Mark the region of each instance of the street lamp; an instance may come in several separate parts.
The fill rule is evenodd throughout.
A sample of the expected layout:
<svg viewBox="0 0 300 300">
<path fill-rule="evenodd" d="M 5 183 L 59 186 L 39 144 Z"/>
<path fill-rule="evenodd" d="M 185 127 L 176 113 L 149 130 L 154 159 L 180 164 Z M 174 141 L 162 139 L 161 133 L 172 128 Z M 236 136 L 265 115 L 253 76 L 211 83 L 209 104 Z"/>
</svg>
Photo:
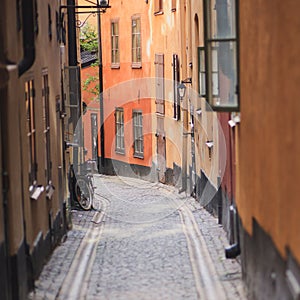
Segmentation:
<svg viewBox="0 0 300 300">
<path fill-rule="evenodd" d="M 192 84 L 192 78 L 185 78 L 187 79 L 181 81 L 177 88 L 178 89 L 178 93 L 180 97 L 180 100 L 183 101 L 182 107 L 183 111 L 183 135 L 182 156 L 182 186 L 179 192 L 181 192 L 186 191 L 187 187 L 187 142 L 186 140 L 188 132 L 188 125 L 187 104 L 187 100 L 184 101 L 185 94 L 186 90 L 186 85 L 184 84 Z"/>
<path fill-rule="evenodd" d="M 108 1 L 104 0 L 101 0 L 99 5 L 99 1 L 97 0 L 98 7 L 100 7 L 102 9 L 110 8 L 109 1 L 109 0 Z"/>
<path fill-rule="evenodd" d="M 184 83 L 182 82 L 178 85 L 177 89 L 178 87 L 178 93 L 180 97 L 181 100 L 184 98 L 186 90 L 186 87 Z"/>
<path fill-rule="evenodd" d="M 182 101 L 185 95 L 186 89 L 185 82 L 186 84 L 190 84 L 192 83 L 192 79 L 190 78 L 185 78 L 187 79 L 180 81 L 182 82 L 178 85 L 177 90 L 178 88 L 178 93 L 180 97 L 180 98 Z"/>
</svg>

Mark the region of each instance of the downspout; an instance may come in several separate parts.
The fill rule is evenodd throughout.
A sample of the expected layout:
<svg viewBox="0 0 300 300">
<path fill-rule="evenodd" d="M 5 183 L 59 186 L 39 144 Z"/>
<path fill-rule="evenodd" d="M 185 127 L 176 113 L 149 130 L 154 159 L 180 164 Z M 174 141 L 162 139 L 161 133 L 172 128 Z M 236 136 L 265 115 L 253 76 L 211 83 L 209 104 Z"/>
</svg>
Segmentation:
<svg viewBox="0 0 300 300">
<path fill-rule="evenodd" d="M 187 140 L 188 124 L 187 105 L 187 101 L 185 97 L 181 103 L 182 107 L 182 132 L 183 130 L 182 139 L 182 164 L 181 168 L 182 178 L 181 189 L 180 187 L 179 193 L 187 191 Z M 181 64 L 182 68 L 181 73 L 181 78 L 182 80 L 186 78 L 187 72 L 186 67 L 187 63 L 186 52 L 186 30 L 181 30 Z M 180 19 L 182 28 L 186 28 L 186 17 L 185 0 L 180 0 Z"/>
<path fill-rule="evenodd" d="M 35 40 L 34 27 L 34 9 L 33 0 L 22 0 L 22 22 L 23 34 L 23 58 L 18 64 L 18 73 L 19 77 L 23 75 L 33 64 L 35 60 L 35 43 L 34 38 Z"/>
<path fill-rule="evenodd" d="M 238 216 L 237 209 L 233 206 L 235 205 L 231 205 L 230 208 L 230 221 L 233 227 L 233 233 L 234 243 L 231 245 L 225 248 L 225 257 L 229 259 L 232 259 L 237 257 L 241 253 L 240 242 L 239 231 Z"/>
<path fill-rule="evenodd" d="M 99 71 L 99 91 L 100 113 L 100 151 L 101 155 L 100 160 L 98 164 L 98 172 L 101 174 L 105 174 L 105 142 L 104 121 L 105 123 L 104 116 L 104 105 L 103 84 L 103 71 L 102 50 L 102 46 L 101 25 L 101 12 L 99 8 L 97 13 L 98 35 L 98 49 Z"/>
<path fill-rule="evenodd" d="M 68 20 L 68 61 L 70 67 L 78 67 L 77 46 L 76 23 L 75 14 L 75 0 L 67 0 L 68 10 L 67 8 Z M 72 71 L 70 74 L 69 83 L 70 86 L 69 91 L 70 93 L 71 117 L 73 128 L 73 135 L 77 129 L 81 135 L 81 129 L 79 124 L 81 111 L 81 104 L 79 91 L 80 81 L 80 73 L 75 75 Z M 79 151 L 78 147 L 73 147 L 73 160 L 72 162 L 75 174 L 78 174 L 79 156 Z M 80 140 L 81 136 L 76 137 L 77 141 L 75 141 L 75 135 L 74 138 L 74 142 L 76 143 Z"/>
<path fill-rule="evenodd" d="M 230 259 L 235 258 L 241 253 L 240 244 L 239 229 L 238 214 L 237 209 L 234 203 L 232 203 L 230 207 L 230 221 L 232 228 L 232 232 L 233 244 L 225 248 L 225 256 Z M 232 170 L 233 166 L 233 146 L 234 148 L 233 141 L 233 136 L 232 129 L 230 129 L 230 172 L 231 184 L 231 188 L 232 202 L 233 200 L 233 174 Z"/>
</svg>

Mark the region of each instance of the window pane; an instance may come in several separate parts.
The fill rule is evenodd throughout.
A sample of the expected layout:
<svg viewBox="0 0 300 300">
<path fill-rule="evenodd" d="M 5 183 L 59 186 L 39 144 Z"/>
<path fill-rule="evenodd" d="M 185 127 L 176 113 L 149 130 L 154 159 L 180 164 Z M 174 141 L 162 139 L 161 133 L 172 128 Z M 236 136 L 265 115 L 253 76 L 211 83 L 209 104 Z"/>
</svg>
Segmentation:
<svg viewBox="0 0 300 300">
<path fill-rule="evenodd" d="M 200 89 L 200 94 L 201 96 L 205 96 L 206 94 L 205 78 L 205 73 L 200 73 L 200 79 L 199 83 Z"/>
<path fill-rule="evenodd" d="M 217 55 L 212 54 L 212 67 L 212 90 L 213 96 L 218 96 L 218 98 L 214 99 L 213 102 L 214 105 L 227 106 L 238 106 L 236 90 L 237 88 L 237 74 L 236 51 L 236 42 L 219 42 L 217 43 L 213 43 L 213 48 L 216 49 Z M 217 68 L 218 72 L 214 72 L 215 62 L 217 59 Z"/>
<path fill-rule="evenodd" d="M 120 61 L 119 56 L 119 52 L 120 51 L 116 50 L 115 58 L 115 62 L 119 62 Z"/>
<path fill-rule="evenodd" d="M 198 75 L 199 93 L 201 96 L 205 96 L 206 91 L 205 82 L 205 51 L 203 47 L 198 47 Z"/>
<path fill-rule="evenodd" d="M 218 96 L 219 94 L 219 80 L 218 73 L 212 73 L 212 90 L 213 96 Z"/>
<path fill-rule="evenodd" d="M 140 34 L 137 34 L 136 37 L 136 46 L 139 47 L 141 46 L 141 38 Z"/>
<path fill-rule="evenodd" d="M 235 0 L 210 0 L 210 9 L 211 31 L 211 38 L 236 38 L 236 34 L 235 27 L 236 29 L 235 18 Z"/>
<path fill-rule="evenodd" d="M 134 112 L 133 115 L 133 123 L 134 141 L 134 153 L 138 155 L 144 154 L 143 153 L 143 145 L 142 126 L 142 113 L 140 112 Z"/>
<path fill-rule="evenodd" d="M 212 49 L 212 72 L 218 72 L 218 54 L 217 49 Z"/>
<path fill-rule="evenodd" d="M 111 23 L 111 32 L 113 36 L 114 34 L 114 23 Z"/>
<path fill-rule="evenodd" d="M 137 44 L 137 36 L 135 33 L 132 37 L 132 48 L 136 48 Z"/>
<path fill-rule="evenodd" d="M 137 48 L 136 58 L 137 60 L 135 61 L 140 62 L 141 60 L 141 48 Z"/>
<path fill-rule="evenodd" d="M 137 31 L 137 20 L 133 19 L 135 20 L 132 20 L 132 33 L 136 33 Z"/>
<path fill-rule="evenodd" d="M 119 55 L 118 51 L 119 47 L 119 38 L 118 34 L 119 30 L 118 27 L 119 29 L 118 23 L 111 23 L 112 28 L 111 45 L 111 55 L 112 63 L 118 63 L 119 61 Z"/>
<path fill-rule="evenodd" d="M 136 32 L 140 33 L 141 29 L 140 24 L 140 19 L 137 19 L 136 22 Z"/>
</svg>

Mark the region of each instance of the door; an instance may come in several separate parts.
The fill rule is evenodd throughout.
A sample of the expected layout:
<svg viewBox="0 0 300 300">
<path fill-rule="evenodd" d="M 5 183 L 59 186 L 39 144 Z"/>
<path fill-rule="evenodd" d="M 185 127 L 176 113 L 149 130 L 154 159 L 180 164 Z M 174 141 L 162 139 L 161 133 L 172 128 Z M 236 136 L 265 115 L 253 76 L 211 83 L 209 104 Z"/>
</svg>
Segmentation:
<svg viewBox="0 0 300 300">
<path fill-rule="evenodd" d="M 166 168 L 166 140 L 164 128 L 164 119 L 163 117 L 158 115 L 157 118 L 157 128 L 156 132 L 157 142 L 157 164 L 158 180 L 164 184 L 166 180 L 165 176 Z"/>
<path fill-rule="evenodd" d="M 92 160 L 96 162 L 98 157 L 98 120 L 97 116 L 98 117 L 97 113 L 91 113 L 91 142 L 92 150 L 91 148 L 92 156 Z"/>
<path fill-rule="evenodd" d="M 155 84 L 156 96 L 155 101 L 156 105 L 157 125 L 156 131 L 157 145 L 157 168 L 158 180 L 164 183 L 166 179 L 165 177 L 166 167 L 166 140 L 164 128 L 165 103 L 164 94 L 165 94 L 164 87 L 164 54 L 155 54 L 155 75 L 156 73 Z"/>
</svg>

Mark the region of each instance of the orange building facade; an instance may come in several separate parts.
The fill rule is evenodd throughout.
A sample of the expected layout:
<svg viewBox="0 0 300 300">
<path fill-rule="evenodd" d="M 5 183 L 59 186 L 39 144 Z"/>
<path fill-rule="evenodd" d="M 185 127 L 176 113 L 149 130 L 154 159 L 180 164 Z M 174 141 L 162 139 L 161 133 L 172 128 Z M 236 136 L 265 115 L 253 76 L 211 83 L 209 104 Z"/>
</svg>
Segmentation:
<svg viewBox="0 0 300 300">
<path fill-rule="evenodd" d="M 104 169 L 106 173 L 145 176 L 149 176 L 152 166 L 152 138 L 151 93 L 151 85 L 149 79 L 151 72 L 150 41 L 150 31 L 148 11 L 148 4 L 144 1 L 134 2 L 130 4 L 117 1 L 110 1 L 111 8 L 107 9 L 106 13 L 101 15 L 102 45 L 103 77 L 103 115 L 104 131 L 104 161 Z M 99 154 L 101 148 L 99 143 Z"/>
<path fill-rule="evenodd" d="M 300 128 L 299 115 L 300 107 L 299 103 L 300 95 L 299 89 L 300 75 L 299 61 L 300 45 L 300 21 L 298 13 L 300 5 L 298 1 L 288 0 L 283 3 L 279 1 L 273 3 L 257 1 L 240 1 L 240 13 L 239 17 L 240 31 L 240 82 L 241 122 L 236 135 L 238 147 L 237 178 L 237 203 L 244 230 L 242 236 L 242 248 L 244 275 L 251 292 L 251 299 L 299 299 L 300 273 L 300 236 L 299 232 L 300 224 L 299 212 L 300 208 L 299 193 L 300 146 L 299 137 Z"/>
</svg>

